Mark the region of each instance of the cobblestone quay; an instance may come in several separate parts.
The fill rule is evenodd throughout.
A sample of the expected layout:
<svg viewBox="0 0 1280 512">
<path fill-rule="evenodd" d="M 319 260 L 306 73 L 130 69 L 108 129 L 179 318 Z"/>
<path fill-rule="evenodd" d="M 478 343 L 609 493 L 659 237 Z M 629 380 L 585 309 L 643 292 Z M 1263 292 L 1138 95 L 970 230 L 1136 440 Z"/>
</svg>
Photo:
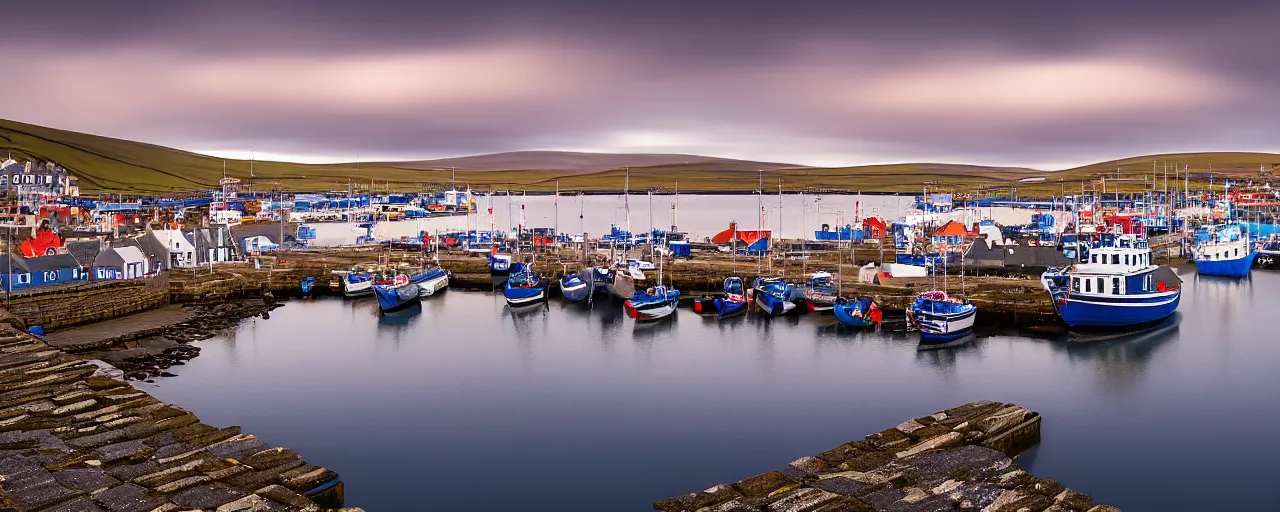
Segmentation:
<svg viewBox="0 0 1280 512">
<path fill-rule="evenodd" d="M 1039 442 L 1041 416 L 1017 405 L 983 401 L 972 403 L 913 420 L 820 454 L 799 458 L 784 467 L 731 484 L 720 484 L 700 492 L 673 497 L 653 504 L 661 512 L 867 512 L 871 511 L 936 512 L 959 510 L 994 512 L 1119 512 L 1115 507 L 1095 504 L 1090 496 L 1075 492 L 1052 480 L 1041 480 L 1020 469 L 1011 458 Z"/>
</svg>

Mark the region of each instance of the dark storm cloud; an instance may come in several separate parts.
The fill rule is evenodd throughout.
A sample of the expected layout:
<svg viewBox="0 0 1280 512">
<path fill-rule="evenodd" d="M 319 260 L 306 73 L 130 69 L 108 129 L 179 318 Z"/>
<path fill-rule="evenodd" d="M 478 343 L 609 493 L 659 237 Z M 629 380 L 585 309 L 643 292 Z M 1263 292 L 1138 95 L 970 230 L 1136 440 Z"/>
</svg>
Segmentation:
<svg viewBox="0 0 1280 512">
<path fill-rule="evenodd" d="M 1272 90 L 1280 71 L 1269 37 L 1280 8 L 1264 3 L 1228 2 L 990 2 L 771 2 L 756 6 L 741 2 L 405 2 L 54 2 L 32 2 L 7 8 L 0 36 L 0 68 L 20 71 L 22 79 L 0 81 L 0 117 L 202 150 L 239 151 L 251 145 L 262 152 L 310 158 L 404 158 L 541 148 L 616 151 L 682 151 L 821 164 L 916 160 L 954 160 L 1013 165 L 1070 164 L 1153 151 L 1273 149 L 1280 104 Z"/>
</svg>

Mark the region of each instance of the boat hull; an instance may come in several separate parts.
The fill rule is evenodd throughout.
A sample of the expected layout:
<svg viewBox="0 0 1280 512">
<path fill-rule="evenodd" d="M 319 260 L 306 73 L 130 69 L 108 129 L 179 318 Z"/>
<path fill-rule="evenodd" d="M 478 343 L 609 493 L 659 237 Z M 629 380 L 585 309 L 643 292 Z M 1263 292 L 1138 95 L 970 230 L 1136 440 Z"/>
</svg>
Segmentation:
<svg viewBox="0 0 1280 512">
<path fill-rule="evenodd" d="M 627 314 L 637 321 L 654 321 L 669 317 L 677 310 L 677 302 L 673 300 L 651 303 L 634 304 L 629 300 L 623 303 Z"/>
<path fill-rule="evenodd" d="M 417 284 L 411 283 L 397 286 L 387 285 L 377 285 L 373 286 L 373 292 L 378 299 L 380 311 L 392 311 L 406 306 L 415 302 L 419 299 L 419 289 Z"/>
<path fill-rule="evenodd" d="M 879 326 L 881 322 L 881 315 L 874 302 L 867 300 L 850 300 L 838 299 L 832 310 L 833 314 L 839 323 L 851 327 L 862 328 Z"/>
<path fill-rule="evenodd" d="M 447 275 L 441 275 L 429 278 L 417 284 L 420 296 L 426 297 L 434 295 L 434 294 L 447 288 L 449 283 L 449 279 Z"/>
<path fill-rule="evenodd" d="M 1253 251 L 1243 257 L 1235 259 L 1211 260 L 1205 260 L 1197 259 L 1195 263 L 1199 274 L 1203 275 L 1233 277 L 1245 277 L 1249 275 L 1254 261 L 1258 253 Z"/>
<path fill-rule="evenodd" d="M 763 315 L 771 317 L 784 315 L 794 310 L 795 306 L 795 302 L 786 301 L 760 290 L 756 290 L 754 294 L 754 300 L 758 310 Z"/>
<path fill-rule="evenodd" d="M 366 297 L 374 293 L 372 280 L 354 283 L 348 282 L 344 282 L 343 287 L 343 295 L 347 298 L 353 298 Z"/>
<path fill-rule="evenodd" d="M 971 335 L 976 316 L 977 310 L 973 308 L 966 312 L 953 314 L 940 314 L 922 311 L 908 310 L 909 321 L 919 329 L 921 338 L 920 346 L 926 348 L 931 347 L 942 348 L 943 345 L 952 346 L 951 343 Z"/>
<path fill-rule="evenodd" d="M 545 302 L 547 299 L 547 290 L 545 286 L 525 288 L 507 288 L 504 293 L 505 298 L 508 305 L 514 308 L 533 305 Z"/>
<path fill-rule="evenodd" d="M 574 303 L 589 301 L 593 295 L 595 286 L 594 277 L 586 272 L 579 275 L 569 275 L 560 279 L 560 289 L 562 297 L 566 300 Z"/>
<path fill-rule="evenodd" d="M 1076 293 L 1055 300 L 1055 305 L 1062 320 L 1070 327 L 1092 327 L 1117 328 L 1146 325 L 1160 321 L 1170 316 L 1176 311 L 1180 297 L 1180 289 L 1166 292 L 1140 295 L 1099 296 Z"/>
</svg>

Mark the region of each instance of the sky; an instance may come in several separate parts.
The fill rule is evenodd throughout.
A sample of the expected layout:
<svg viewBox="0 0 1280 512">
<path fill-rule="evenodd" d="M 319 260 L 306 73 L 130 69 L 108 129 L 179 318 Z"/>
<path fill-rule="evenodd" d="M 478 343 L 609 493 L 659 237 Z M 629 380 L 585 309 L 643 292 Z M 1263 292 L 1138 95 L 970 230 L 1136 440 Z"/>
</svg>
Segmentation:
<svg viewBox="0 0 1280 512">
<path fill-rule="evenodd" d="M 0 118 L 165 145 L 224 156 L 316 162 L 420 159 L 532 149 L 610 152 L 676 152 L 821 166 L 930 161 L 1055 169 L 1150 153 L 1215 150 L 1280 151 L 1280 53 L 1274 50 L 1278 2 L 1100 1 L 1043 2 L 937 1 L 543 1 L 394 2 L 311 0 L 185 2 L 151 1 L 80 2 L 4 2 L 0 24 Z"/>
</svg>

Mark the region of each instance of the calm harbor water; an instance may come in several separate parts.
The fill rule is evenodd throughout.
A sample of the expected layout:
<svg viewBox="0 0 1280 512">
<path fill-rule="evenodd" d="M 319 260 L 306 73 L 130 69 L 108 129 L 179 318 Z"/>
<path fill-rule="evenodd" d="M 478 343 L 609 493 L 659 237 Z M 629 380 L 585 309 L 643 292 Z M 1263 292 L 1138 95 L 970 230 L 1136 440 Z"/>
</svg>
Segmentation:
<svg viewBox="0 0 1280 512">
<path fill-rule="evenodd" d="M 1280 414 L 1270 397 L 1280 386 L 1280 350 L 1271 320 L 1280 308 L 1280 274 L 1256 270 L 1249 281 L 1186 277 L 1178 327 L 1159 334 L 1087 344 L 1005 335 L 988 336 L 955 350 L 917 353 L 914 339 L 903 335 L 837 332 L 830 317 L 703 319 L 684 309 L 669 323 L 638 327 L 615 306 L 586 310 L 557 302 L 524 315 L 508 312 L 500 294 L 452 291 L 395 316 L 379 316 L 374 301 L 297 300 L 272 313 L 271 319 L 246 321 L 233 335 L 199 342 L 203 354 L 148 388 L 155 396 L 195 411 L 207 424 L 237 425 L 343 475 L 349 505 L 374 510 L 649 510 L 652 501 L 755 475 L 921 415 L 978 399 L 1015 402 L 1043 413 L 1043 442 L 1021 461 L 1031 471 L 1128 510 L 1264 510 L 1280 499 L 1274 480 L 1280 445 L 1271 442 Z"/>
<path fill-rule="evenodd" d="M 914 197 L 881 195 L 783 195 L 780 207 L 778 195 L 687 195 L 633 195 L 629 196 L 631 229 L 639 234 L 652 228 L 667 229 L 674 223 L 694 240 L 701 240 L 728 228 L 729 222 L 738 222 L 741 229 L 769 228 L 783 238 L 810 237 L 826 223 L 833 230 L 843 225 L 855 223 L 855 218 L 878 216 L 891 221 L 911 213 Z M 520 224 L 522 208 L 526 227 L 558 227 L 564 233 L 589 233 L 593 238 L 608 233 L 611 225 L 626 229 L 627 217 L 622 195 L 561 196 L 558 200 L 552 196 L 516 196 L 481 197 L 478 201 L 478 211 L 473 215 L 378 223 L 374 236 L 383 239 L 413 236 L 422 231 L 488 229 L 508 230 Z M 364 234 L 366 230 L 342 223 L 307 223 L 318 230 L 315 245 L 353 244 L 356 236 Z M 978 215 L 1005 224 L 1021 224 L 1029 222 L 1033 210 L 1008 208 L 981 208 Z M 761 207 L 764 211 L 763 224 L 760 216 Z M 1059 220 L 1064 221 L 1067 214 L 1061 214 Z"/>
</svg>

